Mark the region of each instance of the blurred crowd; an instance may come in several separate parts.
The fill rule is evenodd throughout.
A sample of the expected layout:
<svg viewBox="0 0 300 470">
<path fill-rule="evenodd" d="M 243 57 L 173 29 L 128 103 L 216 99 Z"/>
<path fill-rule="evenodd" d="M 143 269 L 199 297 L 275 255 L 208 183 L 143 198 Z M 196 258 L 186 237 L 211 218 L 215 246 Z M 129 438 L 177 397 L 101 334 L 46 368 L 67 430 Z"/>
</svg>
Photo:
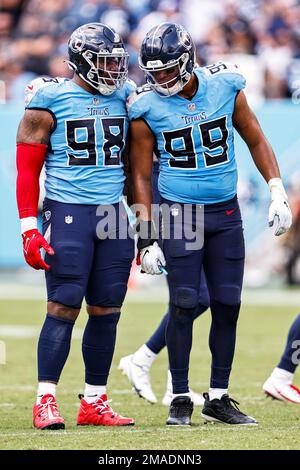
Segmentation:
<svg viewBox="0 0 300 470">
<path fill-rule="evenodd" d="M 80 25 L 88 22 L 101 21 L 114 27 L 123 37 L 131 54 L 130 71 L 131 77 L 139 83 L 143 82 L 143 77 L 137 66 L 138 50 L 144 35 L 151 27 L 163 21 L 174 21 L 182 24 L 191 32 L 197 47 L 198 64 L 203 65 L 221 59 L 232 60 L 239 65 L 248 80 L 248 92 L 258 101 L 267 98 L 274 99 L 291 97 L 300 87 L 300 0 L 198 0 L 0 0 L 0 80 L 4 81 L 6 86 L 6 100 L 22 99 L 24 85 L 37 75 L 64 76 L 70 73 L 63 60 L 67 53 L 66 43 L 71 32 Z"/>
</svg>

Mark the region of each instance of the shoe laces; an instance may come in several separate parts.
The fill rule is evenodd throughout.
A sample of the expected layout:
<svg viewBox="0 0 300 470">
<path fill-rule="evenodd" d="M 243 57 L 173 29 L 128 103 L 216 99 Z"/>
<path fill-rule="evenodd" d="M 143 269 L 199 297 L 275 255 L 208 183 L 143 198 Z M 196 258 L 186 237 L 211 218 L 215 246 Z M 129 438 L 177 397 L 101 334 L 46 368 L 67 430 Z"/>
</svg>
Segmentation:
<svg viewBox="0 0 300 470">
<path fill-rule="evenodd" d="M 177 417 L 186 416 L 186 415 L 191 413 L 191 402 L 187 403 L 183 403 L 181 402 L 179 403 L 174 403 L 171 405 L 171 409 L 172 413 L 173 414 Z"/>
<path fill-rule="evenodd" d="M 46 402 L 44 403 L 40 403 L 39 406 L 39 413 L 42 418 L 47 418 L 48 412 L 48 406 L 52 407 L 51 408 L 52 414 L 56 416 L 59 416 L 59 413 L 57 408 L 57 404 L 54 398 L 52 397 L 48 397 Z"/>
<path fill-rule="evenodd" d="M 112 413 L 112 416 L 115 416 L 115 414 L 111 407 L 108 405 L 113 401 L 111 400 L 112 399 L 103 401 L 101 397 L 93 403 L 92 402 L 92 406 L 96 409 L 96 411 L 100 413 L 98 414 Z"/>
<path fill-rule="evenodd" d="M 221 399 L 225 404 L 227 408 L 229 408 L 233 409 L 236 413 L 237 414 L 247 416 L 243 413 L 241 412 L 238 406 L 240 403 L 232 398 L 228 395 L 223 395 L 222 399 Z"/>
</svg>

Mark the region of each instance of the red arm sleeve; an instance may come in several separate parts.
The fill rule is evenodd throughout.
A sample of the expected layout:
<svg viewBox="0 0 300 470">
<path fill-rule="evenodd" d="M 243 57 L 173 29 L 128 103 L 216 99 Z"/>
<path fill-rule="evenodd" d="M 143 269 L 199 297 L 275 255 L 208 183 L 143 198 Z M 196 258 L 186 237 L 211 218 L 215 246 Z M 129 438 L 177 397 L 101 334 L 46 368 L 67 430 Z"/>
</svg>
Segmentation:
<svg viewBox="0 0 300 470">
<path fill-rule="evenodd" d="M 27 217 L 37 217 L 38 210 L 39 188 L 39 178 L 46 156 L 47 145 L 36 143 L 17 143 L 16 163 L 17 167 L 17 175 L 16 190 L 17 202 L 20 219 Z"/>
</svg>

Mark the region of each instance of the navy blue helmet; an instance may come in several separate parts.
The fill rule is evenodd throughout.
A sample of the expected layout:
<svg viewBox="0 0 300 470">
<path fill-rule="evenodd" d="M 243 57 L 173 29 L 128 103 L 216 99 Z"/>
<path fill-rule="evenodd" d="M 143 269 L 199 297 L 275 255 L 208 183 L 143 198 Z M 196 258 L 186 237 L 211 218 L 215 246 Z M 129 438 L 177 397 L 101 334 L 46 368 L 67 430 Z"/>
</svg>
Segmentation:
<svg viewBox="0 0 300 470">
<path fill-rule="evenodd" d="M 181 25 L 165 22 L 151 29 L 147 34 L 142 44 L 139 59 L 139 66 L 145 73 L 147 82 L 160 96 L 171 96 L 180 92 L 190 79 L 195 65 L 195 46 L 189 33 L 181 26 Z"/>
<path fill-rule="evenodd" d="M 112 28 L 100 23 L 90 23 L 79 27 L 72 34 L 68 43 L 69 60 L 67 61 L 70 67 L 78 76 L 103 95 L 110 95 L 123 86 L 128 76 L 128 61 L 129 55 L 125 49 L 121 37 Z"/>
</svg>

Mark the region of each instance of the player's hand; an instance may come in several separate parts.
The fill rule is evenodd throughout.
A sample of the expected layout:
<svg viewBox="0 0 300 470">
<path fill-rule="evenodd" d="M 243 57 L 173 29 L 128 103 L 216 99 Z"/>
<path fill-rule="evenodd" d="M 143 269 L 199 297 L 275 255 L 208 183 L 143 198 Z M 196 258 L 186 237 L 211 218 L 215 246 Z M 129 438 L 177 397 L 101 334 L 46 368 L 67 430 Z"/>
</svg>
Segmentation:
<svg viewBox="0 0 300 470">
<path fill-rule="evenodd" d="M 275 223 L 275 236 L 279 236 L 288 231 L 292 224 L 292 214 L 288 203 L 288 199 L 282 183 L 279 178 L 273 178 L 268 183 L 270 188 L 271 194 L 271 202 L 269 210 L 269 226 L 273 227 Z"/>
<path fill-rule="evenodd" d="M 150 274 L 155 275 L 163 274 L 159 267 L 165 266 L 166 264 L 164 256 L 162 251 L 156 242 L 152 243 L 154 244 L 140 250 L 139 254 L 141 269 L 144 272 Z"/>
<path fill-rule="evenodd" d="M 50 270 L 50 265 L 46 264 L 42 258 L 40 251 L 41 247 L 50 255 L 55 254 L 53 249 L 39 232 L 37 229 L 32 229 L 27 231 L 22 234 L 23 244 L 23 253 L 26 261 L 29 265 L 35 269 Z"/>
</svg>

